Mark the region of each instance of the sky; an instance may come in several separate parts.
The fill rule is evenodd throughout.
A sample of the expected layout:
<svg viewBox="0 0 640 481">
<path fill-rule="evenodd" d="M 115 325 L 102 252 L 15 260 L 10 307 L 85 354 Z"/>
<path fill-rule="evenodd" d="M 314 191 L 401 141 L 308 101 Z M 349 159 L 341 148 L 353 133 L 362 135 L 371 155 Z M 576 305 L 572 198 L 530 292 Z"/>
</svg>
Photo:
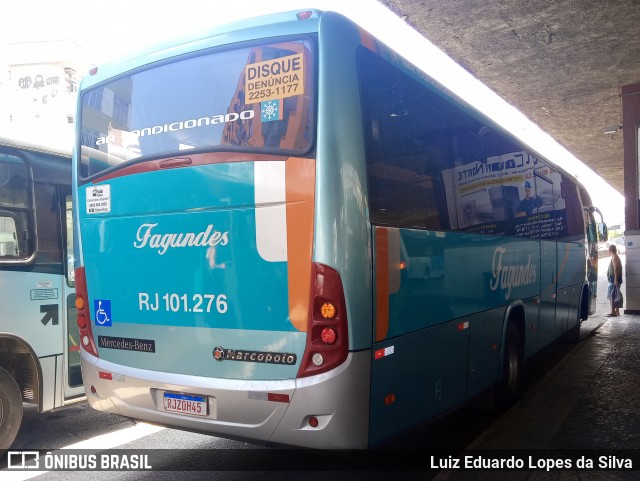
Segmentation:
<svg viewBox="0 0 640 481">
<path fill-rule="evenodd" d="M 471 104 L 484 111 L 490 111 L 492 117 L 542 154 L 576 176 L 590 191 L 594 203 L 605 215 L 605 219 L 609 225 L 624 223 L 624 198 L 592 170 L 560 145 L 519 112 L 455 63 L 396 15 L 376 0 L 167 0 L 103 0 L 3 0 L 0 18 L 0 49 L 4 43 L 70 39 L 88 51 L 92 63 L 97 64 L 128 54 L 151 44 L 239 19 L 281 11 L 315 8 L 343 13 Z"/>
</svg>

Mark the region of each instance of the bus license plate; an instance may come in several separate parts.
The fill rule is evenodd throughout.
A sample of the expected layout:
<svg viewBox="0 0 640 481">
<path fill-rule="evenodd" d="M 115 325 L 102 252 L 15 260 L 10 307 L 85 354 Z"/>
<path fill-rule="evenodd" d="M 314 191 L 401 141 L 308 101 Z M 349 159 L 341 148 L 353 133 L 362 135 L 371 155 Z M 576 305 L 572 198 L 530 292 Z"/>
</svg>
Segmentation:
<svg viewBox="0 0 640 481">
<path fill-rule="evenodd" d="M 166 412 L 170 412 L 186 414 L 197 416 L 207 416 L 207 405 L 208 407 L 207 397 L 203 396 L 197 396 L 178 393 L 173 393 L 165 392 L 163 396 L 163 410 Z"/>
</svg>

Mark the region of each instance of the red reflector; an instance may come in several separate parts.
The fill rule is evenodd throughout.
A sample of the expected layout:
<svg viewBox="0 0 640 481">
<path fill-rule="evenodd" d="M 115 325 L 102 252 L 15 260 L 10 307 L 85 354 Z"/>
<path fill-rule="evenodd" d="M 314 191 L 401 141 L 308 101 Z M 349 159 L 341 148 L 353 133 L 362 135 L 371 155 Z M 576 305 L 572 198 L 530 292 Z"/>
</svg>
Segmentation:
<svg viewBox="0 0 640 481">
<path fill-rule="evenodd" d="M 102 379 L 108 380 L 112 380 L 112 374 L 108 372 L 99 372 L 99 378 Z"/>
<path fill-rule="evenodd" d="M 297 14 L 297 18 L 300 20 L 305 20 L 310 18 L 312 14 L 312 11 L 303 11 L 305 12 L 300 12 Z"/>
<path fill-rule="evenodd" d="M 374 359 L 377 360 L 387 356 L 393 355 L 395 351 L 395 347 L 392 345 L 393 346 L 388 346 L 384 348 L 374 351 Z"/>
<path fill-rule="evenodd" d="M 309 426 L 314 428 L 318 427 L 319 423 L 318 419 L 314 416 L 311 416 L 308 421 L 309 425 Z"/>
<path fill-rule="evenodd" d="M 98 67 L 94 67 L 90 69 L 89 72 L 90 75 L 95 75 L 98 71 Z"/>
<path fill-rule="evenodd" d="M 289 403 L 290 399 L 288 394 L 274 393 L 268 393 L 267 396 L 268 401 L 279 402 Z"/>
<path fill-rule="evenodd" d="M 396 398 L 395 394 L 390 394 L 384 397 L 384 404 L 386 405 L 390 405 L 396 402 Z"/>
<path fill-rule="evenodd" d="M 469 328 L 469 323 L 468 321 L 466 322 L 462 322 L 458 323 L 457 328 L 458 331 L 462 331 Z"/>
<path fill-rule="evenodd" d="M 331 328 L 324 328 L 321 333 L 321 337 L 322 341 L 326 344 L 333 344 L 336 340 L 336 332 Z"/>
</svg>

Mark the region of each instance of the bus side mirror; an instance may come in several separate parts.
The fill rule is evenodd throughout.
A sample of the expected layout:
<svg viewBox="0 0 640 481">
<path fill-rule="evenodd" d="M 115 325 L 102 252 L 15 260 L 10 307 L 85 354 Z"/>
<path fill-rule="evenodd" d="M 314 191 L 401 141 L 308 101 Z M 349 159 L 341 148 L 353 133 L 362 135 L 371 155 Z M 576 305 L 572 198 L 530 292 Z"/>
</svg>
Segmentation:
<svg viewBox="0 0 640 481">
<path fill-rule="evenodd" d="M 604 223 L 599 223 L 598 226 L 598 240 L 601 242 L 606 242 L 608 239 L 608 229 L 606 224 Z"/>
</svg>

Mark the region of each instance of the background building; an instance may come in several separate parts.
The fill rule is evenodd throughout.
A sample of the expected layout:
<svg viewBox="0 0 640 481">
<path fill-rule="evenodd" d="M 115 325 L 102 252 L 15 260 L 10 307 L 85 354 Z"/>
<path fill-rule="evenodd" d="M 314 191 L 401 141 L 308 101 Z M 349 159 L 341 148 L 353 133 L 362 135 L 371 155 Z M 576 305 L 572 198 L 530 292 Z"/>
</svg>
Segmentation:
<svg viewBox="0 0 640 481">
<path fill-rule="evenodd" d="M 73 143 L 73 126 L 75 119 L 78 84 L 90 67 L 89 53 L 70 40 L 13 43 L 7 44 L 0 55 L 0 134 L 4 137 L 16 137 L 37 143 L 70 149 Z"/>
</svg>

